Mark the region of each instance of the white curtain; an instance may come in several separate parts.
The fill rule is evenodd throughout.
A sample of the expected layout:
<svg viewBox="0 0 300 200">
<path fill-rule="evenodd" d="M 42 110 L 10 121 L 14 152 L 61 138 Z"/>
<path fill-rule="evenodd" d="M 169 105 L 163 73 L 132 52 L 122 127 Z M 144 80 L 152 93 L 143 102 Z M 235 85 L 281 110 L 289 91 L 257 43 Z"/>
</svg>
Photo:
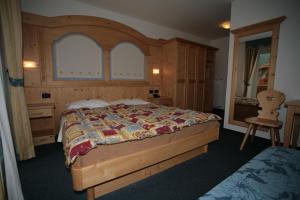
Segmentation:
<svg viewBox="0 0 300 200">
<path fill-rule="evenodd" d="M 6 185 L 7 193 L 7 198 L 10 200 L 24 200 L 23 196 L 16 161 L 15 153 L 12 140 L 11 131 L 9 123 L 7 110 L 4 93 L 3 81 L 4 81 L 2 76 L 0 76 L 0 131 L 3 151 L 4 163 L 5 173 L 5 177 L 4 175 Z M 0 62 L 0 66 L 2 69 L 1 60 Z"/>
</svg>

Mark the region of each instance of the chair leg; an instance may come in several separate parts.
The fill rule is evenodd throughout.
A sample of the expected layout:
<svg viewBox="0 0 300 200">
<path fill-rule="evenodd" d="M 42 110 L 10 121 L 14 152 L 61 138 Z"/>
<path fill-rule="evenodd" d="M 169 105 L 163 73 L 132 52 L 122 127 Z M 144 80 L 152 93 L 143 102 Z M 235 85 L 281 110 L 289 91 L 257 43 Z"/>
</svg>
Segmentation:
<svg viewBox="0 0 300 200">
<path fill-rule="evenodd" d="M 244 137 L 240 147 L 240 150 L 243 150 L 243 148 L 248 137 L 250 133 L 253 128 L 253 124 L 250 124 L 248 127 L 247 131 Z"/>
<path fill-rule="evenodd" d="M 272 146 L 275 146 L 275 133 L 274 128 L 270 128 L 270 135 L 272 143 Z"/>
<path fill-rule="evenodd" d="M 279 129 L 278 128 L 274 128 L 275 133 L 276 145 L 279 146 L 281 145 L 280 138 Z"/>
<path fill-rule="evenodd" d="M 251 142 L 255 141 L 254 140 L 257 128 L 257 125 L 253 125 L 253 129 L 251 137 Z"/>
</svg>

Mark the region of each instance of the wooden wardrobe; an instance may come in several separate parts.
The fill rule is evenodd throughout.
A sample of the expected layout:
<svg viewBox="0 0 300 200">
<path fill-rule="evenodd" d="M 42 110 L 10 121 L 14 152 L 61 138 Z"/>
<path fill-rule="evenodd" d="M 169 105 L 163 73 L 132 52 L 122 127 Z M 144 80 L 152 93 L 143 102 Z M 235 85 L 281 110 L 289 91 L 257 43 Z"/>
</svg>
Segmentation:
<svg viewBox="0 0 300 200">
<path fill-rule="evenodd" d="M 216 48 L 200 44 L 177 38 L 166 41 L 163 47 L 163 59 L 162 63 L 163 67 L 162 76 L 163 77 L 162 84 L 162 88 L 165 95 L 173 98 L 174 106 L 186 109 L 191 109 L 199 111 L 211 112 L 213 108 L 213 88 L 214 74 L 215 56 Z"/>
</svg>

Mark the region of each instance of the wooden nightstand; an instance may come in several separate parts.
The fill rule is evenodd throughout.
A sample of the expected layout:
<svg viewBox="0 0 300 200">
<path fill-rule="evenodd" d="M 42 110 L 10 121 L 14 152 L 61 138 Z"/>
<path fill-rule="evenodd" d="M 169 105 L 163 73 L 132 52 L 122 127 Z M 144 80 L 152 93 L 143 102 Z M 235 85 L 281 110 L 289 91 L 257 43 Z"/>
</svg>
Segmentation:
<svg viewBox="0 0 300 200">
<path fill-rule="evenodd" d="M 163 97 L 155 98 L 151 97 L 147 99 L 149 100 L 148 101 L 155 104 L 169 106 L 173 106 L 173 103 L 172 98 L 168 97 Z"/>
<path fill-rule="evenodd" d="M 44 144 L 53 143 L 55 142 L 55 132 L 54 107 L 55 109 L 54 103 L 38 103 L 34 104 L 28 104 L 28 110 L 30 121 L 31 126 L 34 145 L 40 145 Z"/>
</svg>

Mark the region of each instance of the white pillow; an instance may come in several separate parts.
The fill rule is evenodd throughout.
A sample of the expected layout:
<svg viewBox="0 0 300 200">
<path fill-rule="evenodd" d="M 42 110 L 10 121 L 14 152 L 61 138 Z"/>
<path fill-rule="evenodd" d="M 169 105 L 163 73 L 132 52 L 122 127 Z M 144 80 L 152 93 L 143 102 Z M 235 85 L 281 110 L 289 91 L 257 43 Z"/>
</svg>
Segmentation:
<svg viewBox="0 0 300 200">
<path fill-rule="evenodd" d="M 121 99 L 119 100 L 118 100 L 110 102 L 111 105 L 121 104 L 130 105 L 145 105 L 150 103 L 141 99 Z"/>
<path fill-rule="evenodd" d="M 105 107 L 110 105 L 109 103 L 103 100 L 99 99 L 85 99 L 87 100 L 83 100 L 72 102 L 66 105 L 68 106 L 67 109 L 76 109 L 84 107 L 85 108 L 92 108 L 101 107 Z"/>
</svg>

